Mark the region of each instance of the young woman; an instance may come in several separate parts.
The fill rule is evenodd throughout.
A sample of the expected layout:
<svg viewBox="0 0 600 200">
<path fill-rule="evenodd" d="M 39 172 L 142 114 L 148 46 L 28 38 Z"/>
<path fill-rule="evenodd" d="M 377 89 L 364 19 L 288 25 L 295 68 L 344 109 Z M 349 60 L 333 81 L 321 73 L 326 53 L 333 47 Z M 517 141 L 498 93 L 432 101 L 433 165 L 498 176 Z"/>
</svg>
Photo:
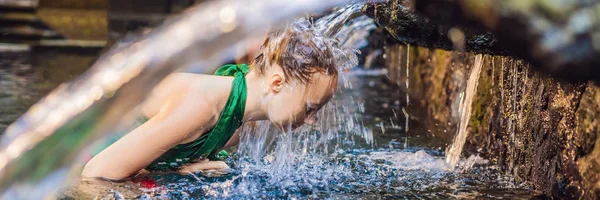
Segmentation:
<svg viewBox="0 0 600 200">
<path fill-rule="evenodd" d="M 315 120 L 315 113 L 330 100 L 337 86 L 337 68 L 334 60 L 332 43 L 326 41 L 308 24 L 301 24 L 268 35 L 259 54 L 250 65 L 241 64 L 223 66 L 213 75 L 178 73 L 170 75 L 157 86 L 141 107 L 146 118 L 144 123 L 93 157 L 86 165 L 82 173 L 82 177 L 122 180 L 144 171 L 177 171 L 185 173 L 211 169 L 220 169 L 227 168 L 225 162 L 217 161 L 220 149 L 237 144 L 239 138 L 235 132 L 244 122 L 260 120 L 269 120 L 278 128 L 285 131 L 292 130 L 304 124 L 312 124 Z"/>
</svg>

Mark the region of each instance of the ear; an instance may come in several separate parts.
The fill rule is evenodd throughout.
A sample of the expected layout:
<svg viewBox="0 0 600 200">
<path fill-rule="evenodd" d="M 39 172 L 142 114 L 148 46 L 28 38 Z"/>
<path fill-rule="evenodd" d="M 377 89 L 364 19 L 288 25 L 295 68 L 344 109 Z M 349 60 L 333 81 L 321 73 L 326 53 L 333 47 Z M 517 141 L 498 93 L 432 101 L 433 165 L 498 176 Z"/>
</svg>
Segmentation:
<svg viewBox="0 0 600 200">
<path fill-rule="evenodd" d="M 285 81 L 285 77 L 281 74 L 279 73 L 275 73 L 270 77 L 269 84 L 269 91 L 275 94 L 279 93 Z"/>
</svg>

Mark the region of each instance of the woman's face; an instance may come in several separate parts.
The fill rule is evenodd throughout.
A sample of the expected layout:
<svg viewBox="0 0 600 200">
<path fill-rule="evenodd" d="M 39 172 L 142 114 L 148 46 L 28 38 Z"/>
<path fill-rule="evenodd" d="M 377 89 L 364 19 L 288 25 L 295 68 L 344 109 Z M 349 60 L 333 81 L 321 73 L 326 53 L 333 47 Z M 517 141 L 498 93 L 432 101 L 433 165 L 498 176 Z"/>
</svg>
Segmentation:
<svg viewBox="0 0 600 200">
<path fill-rule="evenodd" d="M 328 75 L 321 73 L 314 73 L 311 78 L 308 84 L 302 83 L 296 80 L 292 80 L 285 82 L 281 82 L 279 86 L 271 84 L 271 91 L 269 95 L 267 108 L 270 121 L 278 128 L 286 131 L 293 130 L 304 124 L 313 124 L 316 120 L 315 116 L 317 111 L 327 103 L 332 97 L 337 87 L 337 75 Z"/>
</svg>

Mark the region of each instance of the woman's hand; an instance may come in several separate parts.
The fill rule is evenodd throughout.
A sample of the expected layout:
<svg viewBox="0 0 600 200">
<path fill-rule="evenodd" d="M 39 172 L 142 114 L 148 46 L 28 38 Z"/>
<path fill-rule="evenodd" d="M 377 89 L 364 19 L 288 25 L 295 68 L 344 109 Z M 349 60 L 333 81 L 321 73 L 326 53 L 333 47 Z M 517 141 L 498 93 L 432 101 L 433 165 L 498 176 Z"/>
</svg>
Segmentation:
<svg viewBox="0 0 600 200">
<path fill-rule="evenodd" d="M 179 170 L 178 172 L 181 174 L 185 175 L 196 172 L 205 171 L 224 171 L 228 169 L 229 169 L 229 167 L 225 162 L 221 161 L 211 161 L 207 159 L 203 159 L 196 162 L 193 162 L 187 165 L 182 166 Z"/>
</svg>

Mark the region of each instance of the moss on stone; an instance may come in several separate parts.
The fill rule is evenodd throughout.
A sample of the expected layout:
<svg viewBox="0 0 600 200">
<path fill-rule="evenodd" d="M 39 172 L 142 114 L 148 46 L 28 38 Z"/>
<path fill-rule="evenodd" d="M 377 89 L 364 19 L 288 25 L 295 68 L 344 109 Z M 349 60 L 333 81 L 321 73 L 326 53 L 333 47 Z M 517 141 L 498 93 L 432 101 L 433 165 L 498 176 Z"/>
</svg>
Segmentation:
<svg viewBox="0 0 600 200">
<path fill-rule="evenodd" d="M 482 149 L 480 153 L 496 163 L 505 172 L 514 175 L 516 180 L 530 184 L 536 190 L 560 197 L 570 196 L 595 199 L 595 193 L 588 191 L 600 191 L 594 184 L 600 181 L 600 154 L 600 145 L 595 145 L 600 124 L 597 119 L 600 112 L 600 89 L 592 83 L 573 84 L 560 82 L 528 69 L 528 64 L 520 60 L 508 57 L 485 55 L 476 95 L 472 105 L 472 111 L 468 129 L 469 133 L 467 149 Z M 458 99 L 457 94 L 464 90 L 457 82 L 455 75 L 460 73 L 465 80 L 474 59 L 474 54 L 411 46 L 410 71 L 410 93 L 411 99 L 419 102 L 424 106 L 427 117 L 442 123 L 453 123 L 458 120 L 453 116 L 451 107 Z M 406 68 L 404 60 L 395 68 Z M 405 58 L 406 51 L 399 51 L 401 57 Z"/>
</svg>

